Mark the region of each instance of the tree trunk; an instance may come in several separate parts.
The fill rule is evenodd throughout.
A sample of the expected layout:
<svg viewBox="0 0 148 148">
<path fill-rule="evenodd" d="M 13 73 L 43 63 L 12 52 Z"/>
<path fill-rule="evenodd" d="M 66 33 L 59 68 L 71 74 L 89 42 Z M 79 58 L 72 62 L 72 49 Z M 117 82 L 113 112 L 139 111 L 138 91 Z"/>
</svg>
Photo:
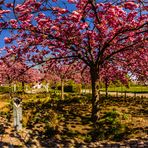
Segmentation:
<svg viewBox="0 0 148 148">
<path fill-rule="evenodd" d="M 16 92 L 16 84 L 13 85 L 14 90 L 12 91 Z"/>
<path fill-rule="evenodd" d="M 64 81 L 65 80 L 61 79 L 61 99 L 64 100 Z"/>
<path fill-rule="evenodd" d="M 48 82 L 45 86 L 46 91 L 48 94 L 49 90 L 49 86 Z"/>
<path fill-rule="evenodd" d="M 84 92 L 86 95 L 86 86 L 84 86 Z"/>
<path fill-rule="evenodd" d="M 96 124 L 96 122 L 99 118 L 99 105 L 100 97 L 98 92 L 99 86 L 97 85 L 98 75 L 98 71 L 96 69 L 92 68 L 90 72 L 91 76 L 91 80 L 92 90 L 92 108 L 91 119 L 94 124 Z"/>
<path fill-rule="evenodd" d="M 108 98 L 108 80 L 106 78 L 105 83 L 105 90 L 106 98 Z"/>
<path fill-rule="evenodd" d="M 11 100 L 12 98 L 12 88 L 10 80 L 9 82 L 9 94 Z"/>
<path fill-rule="evenodd" d="M 25 82 L 22 81 L 22 93 L 26 92 L 25 91 Z"/>
<path fill-rule="evenodd" d="M 82 91 L 82 85 L 80 83 L 78 86 L 79 90 L 78 88 L 78 94 L 81 95 Z"/>
</svg>

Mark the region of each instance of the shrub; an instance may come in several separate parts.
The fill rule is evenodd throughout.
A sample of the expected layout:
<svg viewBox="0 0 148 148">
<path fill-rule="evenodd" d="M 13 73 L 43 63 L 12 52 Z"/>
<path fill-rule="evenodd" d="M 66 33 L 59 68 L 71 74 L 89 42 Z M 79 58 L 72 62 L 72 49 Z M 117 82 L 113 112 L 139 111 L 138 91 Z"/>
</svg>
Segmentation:
<svg viewBox="0 0 148 148">
<path fill-rule="evenodd" d="M 64 88 L 64 92 L 75 92 L 73 90 L 73 86 L 71 85 L 65 85 Z M 56 87 L 59 89 L 57 90 L 61 90 L 61 86 Z"/>
<path fill-rule="evenodd" d="M 111 110 L 113 111 L 106 112 L 102 118 L 98 121 L 98 125 L 94 132 L 92 133 L 94 137 L 98 137 L 96 138 L 102 140 L 106 139 L 110 139 L 113 140 L 118 141 L 122 140 L 123 137 L 126 133 L 127 127 L 123 124 L 121 122 L 122 115 L 118 112 L 115 110 Z"/>
<path fill-rule="evenodd" d="M 10 89 L 8 86 L 0 86 L 0 92 L 7 93 L 11 90 Z"/>
</svg>

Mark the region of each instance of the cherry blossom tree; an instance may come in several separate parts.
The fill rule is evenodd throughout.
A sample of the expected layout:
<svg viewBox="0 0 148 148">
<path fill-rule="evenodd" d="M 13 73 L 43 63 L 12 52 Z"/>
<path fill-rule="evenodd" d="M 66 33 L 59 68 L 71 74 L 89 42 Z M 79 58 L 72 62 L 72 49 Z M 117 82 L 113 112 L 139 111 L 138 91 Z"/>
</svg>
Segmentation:
<svg viewBox="0 0 148 148">
<path fill-rule="evenodd" d="M 34 83 L 35 83 L 42 80 L 43 76 L 43 73 L 42 75 L 38 69 L 31 68 L 27 70 L 16 78 L 16 82 L 17 81 L 22 83 L 22 88 L 23 94 L 25 91 L 25 84 Z"/>
<path fill-rule="evenodd" d="M 28 58 L 32 59 L 33 63 L 41 63 L 46 61 L 46 59 L 50 60 L 55 59 L 64 59 L 70 61 L 75 58 L 79 62 L 88 67 L 91 79 L 92 93 L 92 121 L 95 123 L 99 117 L 99 111 L 100 101 L 97 90 L 97 82 L 99 78 L 101 69 L 106 62 L 110 60 L 114 61 L 116 63 L 121 64 L 120 68 L 128 63 L 135 58 L 134 54 L 138 54 L 142 55 L 147 52 L 147 37 L 148 33 L 147 10 L 148 8 L 144 0 L 128 0 L 130 1 L 122 0 L 111 0 L 107 1 L 103 0 L 67 0 L 66 3 L 62 0 L 54 0 L 50 1 L 46 0 L 28 0 L 18 3 L 14 0 L 13 3 L 7 3 L 1 2 L 2 9 L 0 11 L 1 20 L 0 25 L 1 30 L 6 29 L 11 31 L 11 37 L 5 37 L 5 43 L 10 44 L 17 42 L 14 52 L 25 54 L 32 51 L 32 54 L 28 54 Z"/>
<path fill-rule="evenodd" d="M 45 75 L 49 75 L 50 76 L 52 75 L 53 78 L 51 79 L 55 78 L 59 78 L 61 83 L 61 99 L 64 100 L 64 87 L 65 81 L 73 79 L 73 80 L 78 81 L 78 77 L 79 78 L 77 74 L 80 73 L 80 66 L 77 65 L 80 65 L 76 62 L 71 64 L 66 64 L 66 63 L 62 61 L 63 62 L 59 61 L 54 61 L 50 62 L 46 62 L 46 65 L 43 67 L 45 72 L 46 72 Z"/>
<path fill-rule="evenodd" d="M 106 99 L 108 96 L 108 88 L 110 84 L 110 83 L 114 83 L 118 81 L 119 81 L 126 86 L 128 85 L 128 71 L 127 71 L 123 69 L 119 69 L 121 68 L 117 66 L 117 63 L 116 66 L 118 67 L 115 67 L 114 63 L 109 63 L 107 64 L 101 69 L 100 74 L 100 81 L 104 83 L 105 85 Z"/>
<path fill-rule="evenodd" d="M 44 67 L 43 65 L 44 76 L 43 77 L 43 81 L 47 82 L 46 83 L 45 88 L 47 93 L 48 91 L 49 93 L 49 85 L 51 86 L 55 85 L 54 86 L 59 82 L 60 82 L 60 80 L 59 76 L 55 75 L 52 71 L 51 73 L 49 67 Z"/>
<path fill-rule="evenodd" d="M 131 77 L 133 77 L 138 81 L 141 83 L 146 84 L 148 83 L 148 52 L 143 52 L 143 54 L 137 53 L 138 54 L 134 54 L 134 58 L 131 58 L 133 59 L 129 61 L 131 62 L 128 62 L 128 70 L 130 73 Z"/>
<path fill-rule="evenodd" d="M 4 84 L 9 84 L 10 90 L 11 88 L 12 83 L 14 83 L 14 84 L 18 82 L 21 82 L 22 84 L 22 90 L 24 93 L 25 83 L 30 83 L 38 81 L 42 78 L 40 73 L 38 69 L 28 68 L 28 66 L 24 63 L 20 61 L 12 61 L 10 57 L 9 59 L 8 56 L 6 60 L 6 58 L 1 61 L 0 74 L 1 82 Z"/>
<path fill-rule="evenodd" d="M 8 84 L 9 86 L 9 90 L 10 96 L 11 98 L 12 86 L 13 81 L 15 84 L 16 80 L 20 74 L 21 74 L 25 67 L 24 66 L 22 70 L 22 67 L 19 65 L 21 65 L 20 63 L 16 63 L 15 61 L 15 63 L 11 61 L 11 63 L 9 60 L 9 62 L 5 60 L 1 61 L 0 76 L 2 80 L 3 85 L 4 84 Z"/>
</svg>

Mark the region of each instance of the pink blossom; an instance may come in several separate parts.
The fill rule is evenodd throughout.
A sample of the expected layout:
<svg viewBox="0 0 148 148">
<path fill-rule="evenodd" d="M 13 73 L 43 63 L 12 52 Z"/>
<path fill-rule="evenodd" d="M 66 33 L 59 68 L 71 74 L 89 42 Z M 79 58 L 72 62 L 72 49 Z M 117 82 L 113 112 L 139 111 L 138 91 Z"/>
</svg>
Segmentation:
<svg viewBox="0 0 148 148">
<path fill-rule="evenodd" d="M 137 4 L 133 2 L 125 2 L 124 6 L 126 9 L 133 10 L 137 8 L 138 8 L 138 4 Z"/>
<path fill-rule="evenodd" d="M 74 3 L 78 2 L 78 0 L 68 0 L 69 3 Z"/>
<path fill-rule="evenodd" d="M 7 37 L 5 37 L 4 40 L 6 44 L 13 42 L 12 41 L 12 39 Z"/>
<path fill-rule="evenodd" d="M 10 13 L 10 10 L 0 10 L 0 15 L 4 14 L 5 13 Z"/>
<path fill-rule="evenodd" d="M 59 30 L 59 27 L 55 26 L 53 26 L 52 25 L 51 30 L 57 30 L 55 31 Z"/>
<path fill-rule="evenodd" d="M 81 24 L 82 29 L 84 29 L 88 27 L 88 23 L 85 23 Z"/>
<path fill-rule="evenodd" d="M 80 21 L 80 20 L 82 17 L 80 11 L 73 11 L 71 15 L 72 19 Z"/>
<path fill-rule="evenodd" d="M 10 25 L 14 28 L 17 28 L 17 21 L 15 19 L 11 19 L 10 21 Z"/>
<path fill-rule="evenodd" d="M 38 23 L 39 25 L 43 25 L 49 21 L 46 19 L 39 19 Z"/>
<path fill-rule="evenodd" d="M 11 8 L 13 7 L 13 3 L 8 3 L 7 2 L 6 7 Z"/>
</svg>

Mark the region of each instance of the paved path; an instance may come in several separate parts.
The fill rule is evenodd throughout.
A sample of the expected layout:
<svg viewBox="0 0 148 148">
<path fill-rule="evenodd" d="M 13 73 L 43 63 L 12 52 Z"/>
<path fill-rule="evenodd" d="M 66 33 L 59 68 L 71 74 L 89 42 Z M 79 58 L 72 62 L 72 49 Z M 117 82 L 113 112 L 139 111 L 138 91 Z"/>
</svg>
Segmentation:
<svg viewBox="0 0 148 148">
<path fill-rule="evenodd" d="M 119 96 L 123 96 L 127 95 L 125 96 L 136 97 L 134 96 L 139 97 L 144 97 L 148 98 L 148 93 L 131 93 L 125 92 L 127 93 L 123 92 L 125 93 L 115 92 L 108 92 L 110 96 L 111 95 Z M 101 94 L 105 94 L 105 92 L 101 92 Z"/>
<path fill-rule="evenodd" d="M 125 96 L 136 97 L 134 96 L 139 97 L 144 97 L 148 98 L 148 93 L 130 93 L 126 92 L 126 95 L 124 91 L 123 93 L 117 92 L 108 92 L 109 95 L 118 96 L 123 96 L 127 95 Z M 84 90 L 82 90 L 82 93 L 90 93 L 92 92 L 88 89 Z M 105 94 L 105 92 L 104 91 L 100 91 L 101 94 Z"/>
</svg>

